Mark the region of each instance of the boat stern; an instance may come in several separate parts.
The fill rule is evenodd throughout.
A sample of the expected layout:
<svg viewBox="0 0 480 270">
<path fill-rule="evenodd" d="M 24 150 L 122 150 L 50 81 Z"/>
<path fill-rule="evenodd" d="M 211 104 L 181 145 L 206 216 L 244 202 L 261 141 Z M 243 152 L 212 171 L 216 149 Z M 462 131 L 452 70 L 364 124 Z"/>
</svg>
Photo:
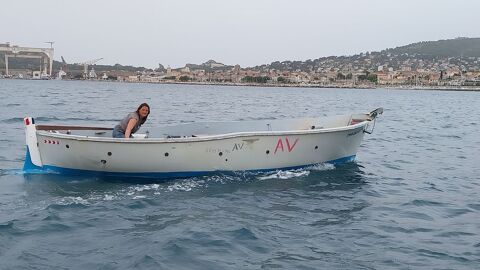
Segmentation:
<svg viewBox="0 0 480 270">
<path fill-rule="evenodd" d="M 24 120 L 24 124 L 27 150 L 23 170 L 26 172 L 39 169 L 43 166 L 39 149 L 38 144 L 36 132 L 36 127 L 34 119 L 31 117 L 25 117 Z"/>
</svg>

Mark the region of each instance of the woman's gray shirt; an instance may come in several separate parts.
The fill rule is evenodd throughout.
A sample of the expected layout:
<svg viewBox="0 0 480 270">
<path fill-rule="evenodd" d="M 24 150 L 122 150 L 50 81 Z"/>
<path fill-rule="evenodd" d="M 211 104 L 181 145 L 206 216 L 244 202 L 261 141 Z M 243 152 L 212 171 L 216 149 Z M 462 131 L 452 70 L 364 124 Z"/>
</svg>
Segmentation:
<svg viewBox="0 0 480 270">
<path fill-rule="evenodd" d="M 131 119 L 136 119 L 137 121 L 136 125 L 132 128 L 131 133 L 132 134 L 136 132 L 141 127 L 141 123 L 139 115 L 138 116 L 137 112 L 131 112 L 133 113 L 129 113 L 124 119 L 123 118 L 117 126 L 115 126 L 115 129 L 120 130 L 124 133 L 125 133 L 128 123 Z"/>
</svg>

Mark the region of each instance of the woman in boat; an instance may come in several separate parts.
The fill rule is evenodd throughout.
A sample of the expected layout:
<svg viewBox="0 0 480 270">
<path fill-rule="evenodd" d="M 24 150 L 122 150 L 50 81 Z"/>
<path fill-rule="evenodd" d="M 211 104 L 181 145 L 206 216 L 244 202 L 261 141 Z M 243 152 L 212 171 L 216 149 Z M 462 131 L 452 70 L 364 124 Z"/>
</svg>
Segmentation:
<svg viewBox="0 0 480 270">
<path fill-rule="evenodd" d="M 150 113 L 150 106 L 146 103 L 142 103 L 135 112 L 129 113 L 125 118 L 121 120 L 119 124 L 114 127 L 112 134 L 113 138 L 131 138 L 134 133 L 144 124 L 147 118 Z"/>
</svg>

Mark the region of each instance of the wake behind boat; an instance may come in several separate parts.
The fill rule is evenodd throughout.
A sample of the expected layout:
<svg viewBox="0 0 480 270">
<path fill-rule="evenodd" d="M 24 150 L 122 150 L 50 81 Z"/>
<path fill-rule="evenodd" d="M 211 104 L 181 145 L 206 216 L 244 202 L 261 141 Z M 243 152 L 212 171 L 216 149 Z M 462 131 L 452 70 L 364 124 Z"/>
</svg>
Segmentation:
<svg viewBox="0 0 480 270">
<path fill-rule="evenodd" d="M 155 128 L 144 134 L 135 134 L 133 139 L 112 138 L 112 128 L 57 125 L 37 125 L 32 117 L 24 118 L 27 150 L 24 168 L 24 173 L 46 173 L 81 174 L 121 177 L 171 178 L 203 175 L 216 172 L 251 171 L 268 171 L 299 168 L 322 163 L 340 163 L 353 161 L 365 133 L 372 133 L 377 115 L 383 114 L 383 109 L 379 108 L 369 113 L 316 118 L 227 122 L 213 122 L 193 123 Z"/>
</svg>

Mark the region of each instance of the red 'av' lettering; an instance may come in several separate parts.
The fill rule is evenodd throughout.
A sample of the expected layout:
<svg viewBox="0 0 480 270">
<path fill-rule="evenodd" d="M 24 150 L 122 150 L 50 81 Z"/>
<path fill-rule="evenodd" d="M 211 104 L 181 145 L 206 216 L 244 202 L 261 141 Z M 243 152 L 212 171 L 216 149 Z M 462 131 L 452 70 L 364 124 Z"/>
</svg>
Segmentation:
<svg viewBox="0 0 480 270">
<path fill-rule="evenodd" d="M 299 139 L 297 137 L 294 141 L 292 145 L 288 138 L 289 137 L 285 137 L 286 147 L 287 145 L 287 150 L 288 152 L 292 152 Z M 277 142 L 276 147 L 274 151 L 274 154 L 276 154 L 276 152 L 280 150 L 283 152 L 284 152 L 284 148 L 283 139 L 281 138 L 279 138 Z"/>
</svg>

